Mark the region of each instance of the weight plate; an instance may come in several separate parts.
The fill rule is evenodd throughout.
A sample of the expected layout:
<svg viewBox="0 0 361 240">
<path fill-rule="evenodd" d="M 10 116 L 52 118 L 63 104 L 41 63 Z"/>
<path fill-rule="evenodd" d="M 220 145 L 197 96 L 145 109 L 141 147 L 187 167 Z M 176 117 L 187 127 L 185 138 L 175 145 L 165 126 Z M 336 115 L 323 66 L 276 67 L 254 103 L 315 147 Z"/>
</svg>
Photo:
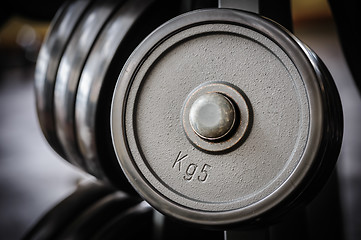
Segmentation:
<svg viewBox="0 0 361 240">
<path fill-rule="evenodd" d="M 39 122 L 43 133 L 49 143 L 58 154 L 64 157 L 64 153 L 62 148 L 56 135 L 53 109 L 54 83 L 55 85 L 56 74 L 60 60 L 71 35 L 83 13 L 89 5 L 91 1 L 83 0 L 74 1 L 68 2 L 60 8 L 50 26 L 43 44 L 40 50 L 35 71 L 35 91 L 37 110 Z"/>
<path fill-rule="evenodd" d="M 86 11 L 82 19 L 79 23 L 68 44 L 60 62 L 55 83 L 54 98 L 54 108 L 56 132 L 69 161 L 78 166 L 87 169 L 82 157 L 77 146 L 74 125 L 74 113 L 75 97 L 81 72 L 88 55 L 99 33 L 104 25 L 116 8 L 119 1 L 113 0 L 98 0 L 92 4 L 88 11 Z"/>
<path fill-rule="evenodd" d="M 105 225 L 121 214 L 128 210 L 129 208 L 133 207 L 142 201 L 139 199 L 132 198 L 121 192 L 115 192 L 104 197 L 96 202 L 80 215 L 73 219 L 72 223 L 65 229 L 62 234 L 58 235 L 57 239 L 75 239 L 79 240 L 84 239 L 89 239 L 93 236 Z"/>
<path fill-rule="evenodd" d="M 153 217 L 154 209 L 148 204 L 144 200 L 136 205 L 127 209 L 124 211 L 119 213 L 114 219 L 110 219 L 100 228 L 97 231 L 90 239 L 97 240 L 104 240 L 108 239 L 110 240 L 117 239 L 121 238 L 122 240 L 131 239 L 155 239 L 151 237 L 154 231 L 152 228 L 153 226 Z"/>
<path fill-rule="evenodd" d="M 57 236 L 64 231 L 64 230 L 73 220 L 90 206 L 91 206 L 100 199 L 114 191 L 115 190 L 98 182 L 87 182 L 80 185 L 75 192 L 63 200 L 47 213 L 40 220 L 26 235 L 23 239 L 26 240 L 49 239 L 53 239 Z"/>
<path fill-rule="evenodd" d="M 173 19 L 156 30 L 134 51 L 121 72 L 113 97 L 111 122 L 113 142 L 119 162 L 128 179 L 141 196 L 157 209 L 165 214 L 187 222 L 216 227 L 255 222 L 280 215 L 295 205 L 299 204 L 319 189 L 326 180 L 337 159 L 342 139 L 342 110 L 338 93 L 327 70 L 313 52 L 282 27 L 273 22 L 250 13 L 226 9 L 212 9 L 191 12 Z M 228 98 L 239 112 L 239 116 L 234 133 L 216 140 L 203 138 L 197 135 L 190 138 L 185 131 L 193 131 L 183 121 L 189 121 L 187 110 L 190 98 L 201 86 L 207 86 L 209 93 L 219 93 Z M 240 142 L 227 151 L 212 151 L 209 145 L 221 149 L 237 136 L 237 127 L 241 128 L 244 116 L 249 116 L 248 134 L 242 135 Z M 229 92 L 224 90 L 224 86 L 232 86 L 245 100 L 247 108 Z M 222 85 L 214 88 L 215 83 Z"/>
<path fill-rule="evenodd" d="M 85 64 L 79 83 L 76 99 L 75 111 L 76 135 L 79 148 L 93 174 L 98 169 L 102 169 L 108 179 L 119 188 L 127 192 L 134 191 L 122 173 L 116 158 L 111 141 L 110 122 L 110 111 L 112 94 L 120 71 L 123 65 L 131 53 L 142 40 L 152 31 L 157 27 L 177 14 L 179 10 L 176 4 L 164 1 L 135 0 L 137 1 L 126 1 L 112 17 L 102 31 L 93 47 Z"/>
<path fill-rule="evenodd" d="M 134 1 L 126 1 L 111 18 L 100 34 L 89 55 L 86 62 L 79 81 L 79 85 L 76 97 L 75 110 L 76 136 L 80 151 L 86 162 L 91 173 L 99 175 L 98 169 L 102 169 L 106 161 L 100 163 L 100 156 L 110 161 L 109 153 L 104 152 L 105 156 L 98 153 L 100 143 L 97 141 L 96 134 L 96 116 L 98 112 L 98 107 L 105 109 L 110 113 L 110 100 L 106 103 L 100 103 L 100 94 L 104 86 L 110 84 L 103 84 L 104 81 L 112 81 L 111 76 L 106 77 L 108 72 L 117 50 L 123 52 L 123 58 L 128 55 L 126 49 L 131 47 L 124 44 L 126 36 L 128 35 L 133 25 L 149 6 L 153 2 L 146 0 L 138 0 Z M 105 131 L 101 133 L 109 138 L 102 138 L 101 141 L 107 141 L 111 144 L 110 129 L 108 128 L 109 135 Z M 113 86 L 108 89 L 114 89 L 116 77 L 113 77 Z M 105 113 L 100 117 L 106 118 Z M 116 171 L 113 167 L 112 171 Z M 111 95 L 111 92 L 107 93 Z M 106 123 L 109 123 L 109 119 Z"/>
</svg>

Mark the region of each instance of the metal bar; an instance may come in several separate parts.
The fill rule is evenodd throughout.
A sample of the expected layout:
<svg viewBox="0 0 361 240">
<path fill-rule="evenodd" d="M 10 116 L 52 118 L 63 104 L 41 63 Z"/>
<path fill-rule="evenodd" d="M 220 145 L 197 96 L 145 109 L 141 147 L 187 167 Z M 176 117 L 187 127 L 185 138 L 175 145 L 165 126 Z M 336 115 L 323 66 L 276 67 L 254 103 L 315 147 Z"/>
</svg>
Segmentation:
<svg viewBox="0 0 361 240">
<path fill-rule="evenodd" d="M 260 0 L 259 3 L 259 14 L 265 17 L 272 19 L 272 20 L 277 22 L 287 29 L 291 32 L 293 31 L 292 15 L 291 10 L 291 4 L 290 0 L 276 0 L 270 1 L 264 0 Z"/>
<path fill-rule="evenodd" d="M 221 8 L 228 8 L 242 10 L 251 12 L 255 13 L 259 13 L 259 1 L 257 0 L 218 0 L 218 7 Z"/>
</svg>

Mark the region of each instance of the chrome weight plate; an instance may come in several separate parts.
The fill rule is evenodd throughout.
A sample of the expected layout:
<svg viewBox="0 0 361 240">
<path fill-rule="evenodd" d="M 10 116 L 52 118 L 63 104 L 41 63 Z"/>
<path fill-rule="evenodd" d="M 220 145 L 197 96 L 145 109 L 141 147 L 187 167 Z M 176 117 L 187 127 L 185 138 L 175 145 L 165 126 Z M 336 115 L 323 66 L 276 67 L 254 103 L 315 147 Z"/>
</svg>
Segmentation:
<svg viewBox="0 0 361 240">
<path fill-rule="evenodd" d="M 131 53 L 142 40 L 152 31 L 164 22 L 177 15 L 179 10 L 175 4 L 164 1 L 132 0 L 124 3 L 111 18 L 100 34 L 88 57 L 82 72 L 76 97 L 75 113 L 76 133 L 77 141 L 80 151 L 92 172 L 96 169 L 103 169 L 104 175 L 115 185 L 128 192 L 128 188 L 134 191 L 123 175 L 116 158 L 112 145 L 110 127 L 110 111 L 112 94 L 120 71 L 123 65 Z"/>
<path fill-rule="evenodd" d="M 78 22 L 84 12 L 92 1 L 88 0 L 78 0 L 74 1 L 68 2 L 58 11 L 51 24 L 38 56 L 35 73 L 35 87 L 36 103 L 39 122 L 43 133 L 45 137 L 54 150 L 64 158 L 64 152 L 60 144 L 56 134 L 53 110 L 53 103 L 55 79 L 60 60 L 67 45 L 70 37 Z"/>
<path fill-rule="evenodd" d="M 145 39 L 133 53 L 122 70 L 113 97 L 111 122 L 113 142 L 119 162 L 128 179 L 141 196 L 162 213 L 184 221 L 211 227 L 226 227 L 232 225 L 245 225 L 275 218 L 311 197 L 313 193 L 318 191 L 327 179 L 337 159 L 341 144 L 343 121 L 340 100 L 334 84 L 327 70 L 315 54 L 289 32 L 277 24 L 254 14 L 228 9 L 211 9 L 186 13 L 166 23 Z M 191 111 L 198 113 L 200 117 L 193 117 Z M 231 119 L 232 124 L 222 124 Z"/>
<path fill-rule="evenodd" d="M 55 84 L 54 97 L 54 108 L 56 132 L 68 160 L 73 164 L 88 170 L 88 166 L 86 166 L 77 146 L 75 134 L 74 110 L 75 98 L 79 80 L 84 64 L 91 49 L 99 33 L 113 12 L 115 11 L 119 1 L 113 0 L 98 0 L 93 3 L 83 16 L 71 38 L 61 59 L 58 70 Z M 97 172 L 95 175 L 99 175 Z"/>
</svg>

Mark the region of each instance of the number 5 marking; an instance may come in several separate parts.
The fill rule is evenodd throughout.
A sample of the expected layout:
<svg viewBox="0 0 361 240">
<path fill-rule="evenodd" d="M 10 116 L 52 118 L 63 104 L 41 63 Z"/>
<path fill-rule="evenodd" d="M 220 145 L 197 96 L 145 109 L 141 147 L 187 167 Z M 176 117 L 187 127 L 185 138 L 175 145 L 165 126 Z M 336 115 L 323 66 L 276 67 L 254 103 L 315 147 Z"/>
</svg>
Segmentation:
<svg viewBox="0 0 361 240">
<path fill-rule="evenodd" d="M 198 177 L 198 180 L 202 182 L 205 182 L 207 180 L 208 176 L 207 169 L 210 169 L 211 167 L 210 165 L 206 164 L 204 164 Z"/>
</svg>

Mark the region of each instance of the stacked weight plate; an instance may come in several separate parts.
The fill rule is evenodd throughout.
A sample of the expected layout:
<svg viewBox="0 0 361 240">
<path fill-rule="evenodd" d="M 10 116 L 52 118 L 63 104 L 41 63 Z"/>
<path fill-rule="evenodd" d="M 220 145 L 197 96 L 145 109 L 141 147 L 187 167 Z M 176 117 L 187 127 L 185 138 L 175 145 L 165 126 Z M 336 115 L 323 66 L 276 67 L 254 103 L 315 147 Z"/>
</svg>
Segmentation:
<svg viewBox="0 0 361 240">
<path fill-rule="evenodd" d="M 70 38 L 76 27 L 79 20 L 90 4 L 90 1 L 77 1 L 65 5 L 59 10 L 53 21 L 45 41 L 43 44 L 38 57 L 35 75 L 35 87 L 37 107 L 39 121 L 44 135 L 55 151 L 60 155 L 64 157 L 65 156 L 64 151 L 56 135 L 55 128 L 55 123 L 53 111 L 53 102 L 55 80 L 60 60 Z"/>
<path fill-rule="evenodd" d="M 115 83 L 125 61 L 138 44 L 152 31 L 158 26 L 179 13 L 179 3 L 169 3 L 165 1 L 143 0 L 126 1 L 122 0 L 80 0 L 67 3 L 60 9 L 53 21 L 38 58 L 35 77 L 35 86 L 38 116 L 42 130 L 48 142 L 58 154 L 74 165 L 101 179 L 108 181 L 122 189 L 131 193 L 132 189 L 125 179 L 119 166 L 111 143 L 110 120 L 110 108 L 112 95 Z"/>
<path fill-rule="evenodd" d="M 199 239 L 204 237 L 210 240 L 223 239 L 223 232 L 215 232 L 192 228 L 165 219 L 143 200 L 138 197 L 128 195 L 98 181 L 89 181 L 80 183 L 77 189 L 71 194 L 57 204 L 44 215 L 26 234 L 23 238 L 25 240 L 66 239 L 87 240 L 92 239 L 96 240 L 115 239 L 149 239 L 160 240 L 172 239 L 176 240 L 187 239 Z"/>
<path fill-rule="evenodd" d="M 29 240 L 44 239 L 116 239 L 120 237 L 123 239 L 138 239 L 150 236 L 152 229 L 152 221 L 153 209 L 143 201 L 138 198 L 131 197 L 122 192 L 117 192 L 108 186 L 98 182 L 88 182 L 80 184 L 77 190 L 58 204 L 43 216 L 32 229 L 28 232 L 24 238 Z"/>
</svg>

